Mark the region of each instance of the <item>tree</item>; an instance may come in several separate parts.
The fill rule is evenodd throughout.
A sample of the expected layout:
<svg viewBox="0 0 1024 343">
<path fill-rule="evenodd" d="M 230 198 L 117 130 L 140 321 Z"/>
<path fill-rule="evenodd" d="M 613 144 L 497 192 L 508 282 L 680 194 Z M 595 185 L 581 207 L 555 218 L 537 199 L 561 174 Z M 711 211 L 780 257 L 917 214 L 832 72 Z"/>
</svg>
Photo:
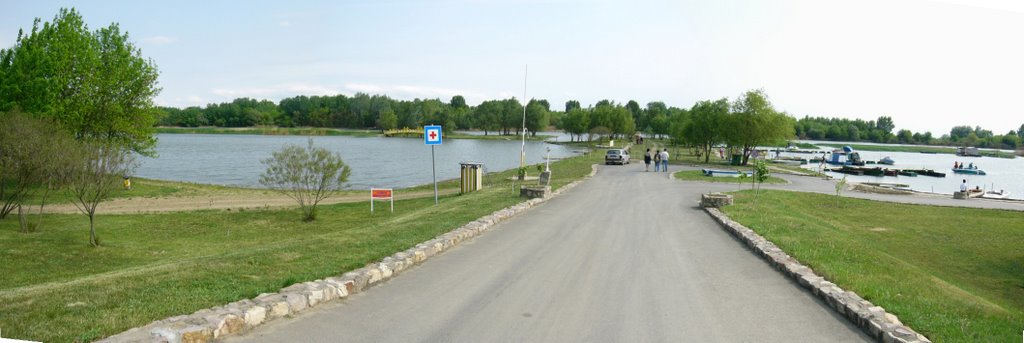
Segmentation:
<svg viewBox="0 0 1024 343">
<path fill-rule="evenodd" d="M 153 62 L 142 57 L 141 51 L 132 44 L 127 33 L 122 34 L 116 22 L 91 33 L 80 14 L 73 9 L 61 9 L 51 23 L 44 23 L 40 28 L 40 20 L 36 19 L 29 34 L 20 33 L 13 48 L 0 50 L 0 112 L 18 108 L 35 116 L 52 118 L 63 128 L 78 138 L 107 140 L 129 148 L 136 152 L 150 154 L 155 144 L 152 128 L 156 121 L 152 100 L 159 91 L 157 84 L 158 72 Z"/>
<path fill-rule="evenodd" d="M 563 118 L 563 130 L 564 130 L 571 135 L 571 141 L 574 135 L 576 139 L 581 139 L 582 134 L 587 133 L 590 126 L 590 120 L 589 113 L 582 109 L 577 108 L 568 112 Z"/>
<path fill-rule="evenodd" d="M 461 95 L 454 95 L 450 101 L 449 105 L 453 108 L 459 109 L 461 108 L 465 108 L 469 107 L 467 106 L 465 98 Z"/>
<path fill-rule="evenodd" d="M 914 143 L 913 134 L 910 130 L 904 129 L 902 129 L 898 131 L 897 137 L 899 142 L 905 144 Z"/>
<path fill-rule="evenodd" d="M 696 103 L 690 110 L 689 118 L 682 127 L 677 131 L 673 131 L 678 135 L 682 135 L 684 141 L 698 147 L 702 150 L 705 157 L 705 163 L 709 163 L 710 153 L 712 148 L 723 141 L 724 135 L 727 128 L 723 126 L 723 122 L 729 114 L 729 102 L 727 98 L 723 98 L 716 101 L 711 101 L 707 100 Z"/>
<path fill-rule="evenodd" d="M 895 127 L 894 123 L 891 117 L 885 116 L 880 116 L 876 123 L 876 128 L 880 131 L 883 138 L 889 137 L 892 133 L 892 131 Z"/>
<path fill-rule="evenodd" d="M 967 136 L 975 131 L 969 126 L 965 126 L 956 126 L 951 129 L 950 134 L 950 140 L 956 142 L 967 137 Z"/>
<path fill-rule="evenodd" d="M 742 165 L 746 165 L 750 155 L 758 145 L 775 143 L 791 138 L 794 134 L 794 126 L 792 118 L 785 114 L 776 112 L 767 97 L 762 90 L 753 90 L 745 93 L 733 103 L 733 113 L 727 117 L 726 124 L 729 129 L 726 135 L 727 140 L 732 146 L 742 147 L 743 151 Z"/>
<path fill-rule="evenodd" d="M 530 132 L 532 136 L 536 136 L 537 132 L 548 127 L 550 114 L 548 109 L 545 107 L 546 101 L 539 101 L 532 98 L 527 105 L 526 114 L 526 127 Z"/>
<path fill-rule="evenodd" d="M 273 152 L 271 157 L 261 161 L 268 167 L 260 177 L 259 182 L 269 188 L 287 195 L 297 201 L 303 214 L 303 221 L 313 221 L 316 217 L 316 206 L 323 200 L 339 191 L 351 173 L 350 169 L 342 160 L 341 156 L 326 149 L 314 146 L 313 140 L 309 139 L 306 149 L 296 145 L 286 145 L 280 150 Z"/>
<path fill-rule="evenodd" d="M 4 218 L 15 209 L 18 209 L 19 223 L 23 232 L 28 232 L 42 225 L 42 211 L 51 190 L 59 188 L 63 180 L 62 175 L 67 166 L 67 150 L 74 142 L 71 136 L 45 120 L 29 117 L 20 113 L 0 113 L 0 179 L 0 219 Z M 39 199 L 39 215 L 35 225 L 28 224 L 24 208 L 28 199 Z"/>
<path fill-rule="evenodd" d="M 1024 140 L 1024 124 L 1022 124 L 1020 128 L 1017 131 L 1018 136 L 1020 137 L 1023 142 Z"/>
<path fill-rule="evenodd" d="M 565 112 L 567 113 L 575 109 L 581 109 L 581 106 L 579 101 L 575 100 L 567 100 L 565 104 Z"/>
<path fill-rule="evenodd" d="M 377 126 L 382 132 L 388 130 L 395 129 L 397 126 L 398 118 L 394 111 L 389 108 L 384 110 L 379 117 L 377 122 Z"/>
<path fill-rule="evenodd" d="M 108 198 L 111 193 L 118 188 L 122 176 L 130 175 L 136 166 L 135 162 L 130 152 L 117 143 L 95 140 L 84 140 L 73 151 L 73 162 L 67 171 L 68 192 L 77 208 L 89 217 L 90 227 L 90 245 L 95 247 L 101 245 L 95 230 L 95 211 L 99 204 Z"/>
</svg>

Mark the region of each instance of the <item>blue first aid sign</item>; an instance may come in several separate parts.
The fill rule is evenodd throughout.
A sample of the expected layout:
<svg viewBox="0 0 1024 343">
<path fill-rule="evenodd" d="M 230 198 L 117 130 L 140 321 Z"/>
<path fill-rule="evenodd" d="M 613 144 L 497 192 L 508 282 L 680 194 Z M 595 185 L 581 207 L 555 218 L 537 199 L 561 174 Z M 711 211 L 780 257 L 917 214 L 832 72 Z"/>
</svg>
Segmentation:
<svg viewBox="0 0 1024 343">
<path fill-rule="evenodd" d="M 442 144 L 442 127 L 439 125 L 433 125 L 429 126 L 424 126 L 424 140 L 426 145 L 438 145 Z"/>
</svg>

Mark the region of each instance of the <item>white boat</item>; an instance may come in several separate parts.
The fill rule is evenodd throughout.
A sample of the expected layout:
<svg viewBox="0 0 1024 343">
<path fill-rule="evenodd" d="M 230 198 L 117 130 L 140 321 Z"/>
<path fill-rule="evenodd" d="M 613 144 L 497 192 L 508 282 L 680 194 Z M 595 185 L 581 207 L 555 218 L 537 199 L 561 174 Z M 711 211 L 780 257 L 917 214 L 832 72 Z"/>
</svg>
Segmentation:
<svg viewBox="0 0 1024 343">
<path fill-rule="evenodd" d="M 987 191 L 983 194 L 981 196 L 982 198 L 993 199 L 1007 199 L 1010 194 L 1010 193 L 1004 190 L 999 190 L 1001 191 Z"/>
<path fill-rule="evenodd" d="M 701 169 L 702 173 L 706 176 L 719 177 L 738 177 L 742 174 L 747 174 L 745 175 L 750 176 L 753 174 L 749 172 L 744 172 L 733 170 L 727 170 L 705 169 Z"/>
</svg>

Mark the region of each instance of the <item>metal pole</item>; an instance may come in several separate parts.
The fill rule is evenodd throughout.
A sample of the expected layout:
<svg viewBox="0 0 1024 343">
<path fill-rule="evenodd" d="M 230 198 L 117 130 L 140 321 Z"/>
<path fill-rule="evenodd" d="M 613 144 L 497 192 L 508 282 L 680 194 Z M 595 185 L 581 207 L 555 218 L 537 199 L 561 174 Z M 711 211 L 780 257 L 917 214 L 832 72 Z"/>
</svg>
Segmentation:
<svg viewBox="0 0 1024 343">
<path fill-rule="evenodd" d="M 435 205 L 439 204 L 438 203 L 438 192 L 436 178 L 436 164 L 434 154 L 434 145 L 431 145 L 432 165 L 432 170 L 434 186 L 434 191 Z"/>
<path fill-rule="evenodd" d="M 524 71 L 524 93 L 523 102 L 524 100 L 522 127 L 522 142 L 521 153 L 520 168 L 525 167 L 525 142 L 526 130 L 525 126 L 526 114 L 526 108 L 528 104 L 527 95 L 527 83 L 528 65 L 526 65 Z"/>
</svg>

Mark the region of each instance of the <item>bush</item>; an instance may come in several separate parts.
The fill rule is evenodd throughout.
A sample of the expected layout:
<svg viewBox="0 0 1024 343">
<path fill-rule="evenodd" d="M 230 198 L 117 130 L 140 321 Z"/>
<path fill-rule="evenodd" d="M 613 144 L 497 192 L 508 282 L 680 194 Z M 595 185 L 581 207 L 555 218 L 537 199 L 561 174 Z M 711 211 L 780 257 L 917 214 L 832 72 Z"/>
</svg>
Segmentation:
<svg viewBox="0 0 1024 343">
<path fill-rule="evenodd" d="M 351 173 L 350 169 L 343 161 L 340 155 L 323 148 L 315 147 L 311 138 L 305 149 L 296 145 L 286 145 L 280 150 L 273 152 L 271 157 L 262 161 L 267 167 L 266 171 L 260 176 L 260 183 L 269 188 L 282 193 L 296 200 L 302 211 L 304 221 L 311 221 L 316 219 L 316 207 L 319 202 L 339 191 Z"/>
</svg>

